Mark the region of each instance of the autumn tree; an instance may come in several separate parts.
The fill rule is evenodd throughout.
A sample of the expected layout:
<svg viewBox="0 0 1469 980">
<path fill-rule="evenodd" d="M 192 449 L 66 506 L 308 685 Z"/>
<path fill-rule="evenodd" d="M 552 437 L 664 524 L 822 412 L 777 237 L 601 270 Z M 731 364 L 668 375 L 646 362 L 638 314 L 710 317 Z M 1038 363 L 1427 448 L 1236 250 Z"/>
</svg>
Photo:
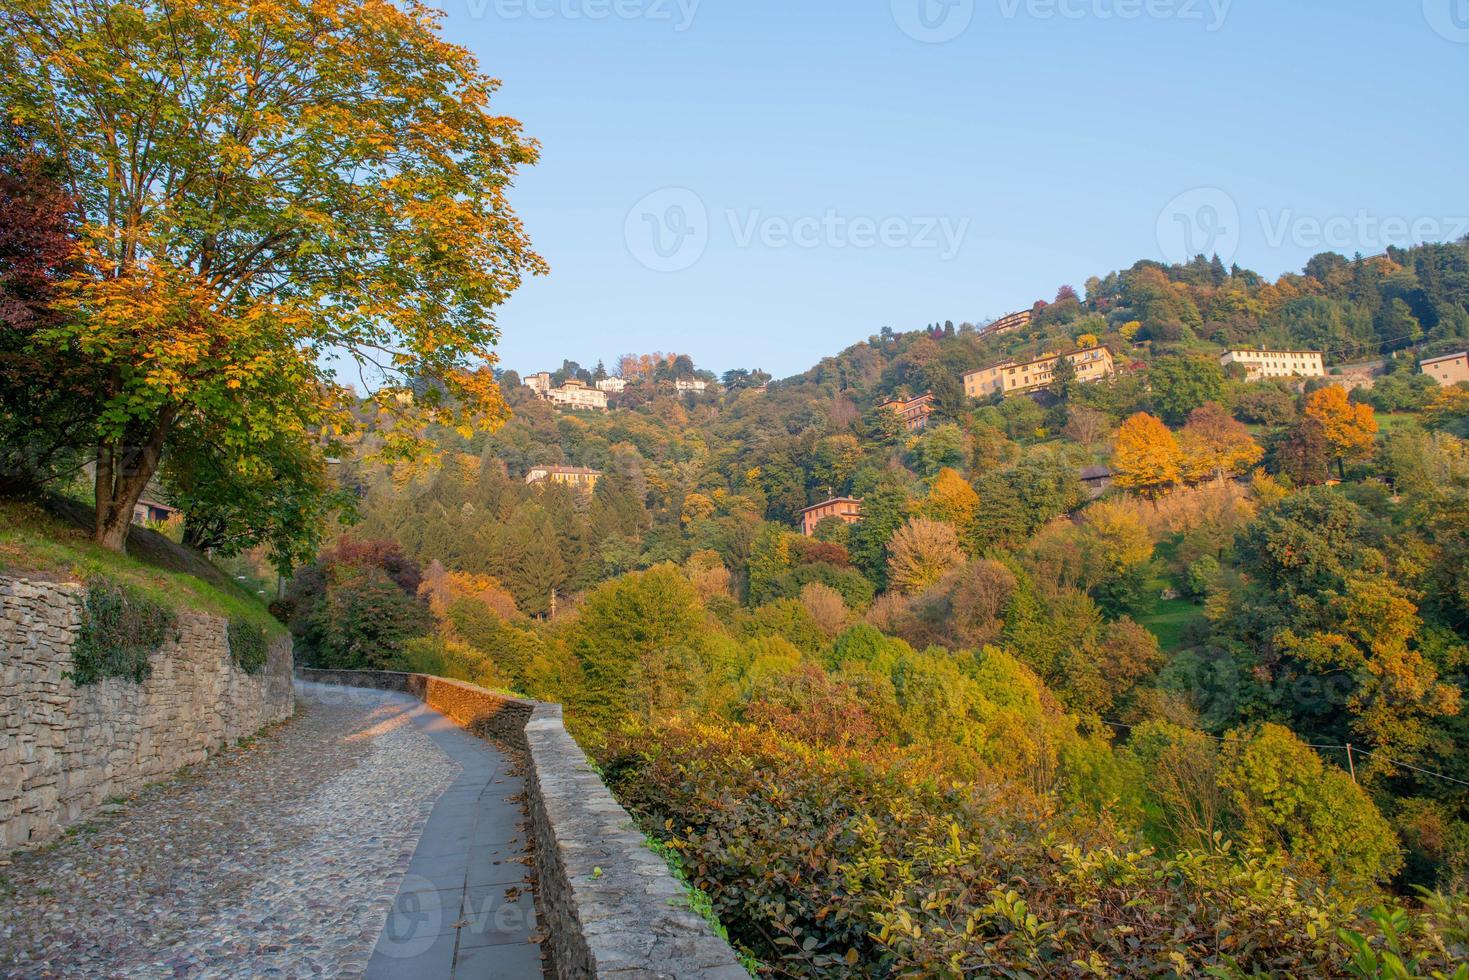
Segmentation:
<svg viewBox="0 0 1469 980">
<path fill-rule="evenodd" d="M 934 478 L 928 497 L 923 501 L 923 510 L 927 516 L 949 524 L 955 528 L 963 541 L 972 539 L 976 516 L 979 506 L 979 497 L 972 486 L 954 469 L 945 467 Z"/>
<path fill-rule="evenodd" d="M 918 517 L 911 519 L 895 532 L 888 545 L 888 573 L 891 584 L 900 591 L 910 594 L 919 592 L 937 582 L 948 571 L 963 564 L 964 556 L 955 531 L 951 525 L 926 518 Z"/>
<path fill-rule="evenodd" d="M 1116 485 L 1154 499 L 1179 482 L 1182 475 L 1184 459 L 1177 439 L 1159 419 L 1146 413 L 1137 413 L 1122 424 L 1117 436 L 1113 465 Z"/>
<path fill-rule="evenodd" d="M 90 394 L 100 379 L 96 371 L 74 357 L 38 357 L 31 345 L 37 332 L 58 326 L 60 315 L 56 307 L 60 289 L 74 271 L 75 232 L 71 203 L 57 182 L 53 169 L 37 156 L 0 152 L 0 486 L 8 493 L 31 492 L 77 464 L 81 449 L 92 440 L 97 411 Z"/>
<path fill-rule="evenodd" d="M 1322 427 L 1322 433 L 1338 464 L 1339 472 L 1344 476 L 1345 461 L 1362 459 L 1371 454 L 1379 428 L 1372 407 L 1366 404 L 1353 404 L 1343 388 L 1333 385 L 1314 391 L 1307 399 L 1304 411 L 1305 418 L 1316 420 Z"/>
<path fill-rule="evenodd" d="M 1345 771 L 1326 767 L 1319 756 L 1285 727 L 1268 723 L 1253 731 L 1232 731 L 1223 746 L 1219 780 L 1239 824 L 1238 835 L 1243 842 L 1288 856 L 1305 870 L 1326 877 L 1332 884 L 1347 890 L 1367 890 L 1390 877 L 1401 864 L 1400 846 L 1391 826 Z"/>
<path fill-rule="evenodd" d="M 348 395 L 326 354 L 355 369 L 380 408 L 395 414 L 461 426 L 495 423 L 505 411 L 486 364 L 496 340 L 495 309 L 527 274 L 543 270 L 505 196 L 517 167 L 534 161 L 537 151 L 514 120 L 489 110 L 496 82 L 481 73 L 470 53 L 439 38 L 434 10 L 415 0 L 142 3 L 123 10 L 103 0 L 3 0 L 0 4 L 0 96 L 28 149 L 56 162 L 80 238 L 79 267 L 59 303 L 65 315 L 33 337 L 32 350 L 40 359 L 81 358 L 104 378 L 94 394 L 100 427 L 95 443 L 96 540 L 113 549 L 123 548 L 134 504 L 183 426 L 202 424 L 228 455 L 267 429 L 315 431 L 348 425 Z M 405 457 L 420 445 L 415 425 L 384 426 L 384 454 Z"/>
<path fill-rule="evenodd" d="M 1192 411 L 1187 423 L 1177 436 L 1183 456 L 1184 476 L 1191 482 L 1201 482 L 1206 479 L 1218 480 L 1246 473 L 1263 459 L 1264 451 L 1255 441 L 1247 428 L 1216 403 L 1209 402 Z"/>
</svg>

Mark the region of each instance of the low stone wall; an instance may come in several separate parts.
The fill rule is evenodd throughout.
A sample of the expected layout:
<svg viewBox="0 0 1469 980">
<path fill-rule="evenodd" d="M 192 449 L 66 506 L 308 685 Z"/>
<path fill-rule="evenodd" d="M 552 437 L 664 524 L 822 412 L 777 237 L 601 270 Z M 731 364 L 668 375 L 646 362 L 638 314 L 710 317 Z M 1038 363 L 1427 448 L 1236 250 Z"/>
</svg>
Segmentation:
<svg viewBox="0 0 1469 980">
<path fill-rule="evenodd" d="M 122 678 L 107 678 L 79 688 L 67 676 L 74 666 L 71 652 L 81 625 L 83 586 L 0 577 L 0 847 L 6 850 L 37 842 L 87 815 L 112 797 L 127 796 L 183 767 L 204 760 L 211 751 L 292 715 L 292 643 L 287 635 L 271 643 L 266 669 L 254 676 L 239 670 L 230 659 L 224 619 L 199 613 L 181 612 L 173 635 L 151 659 L 151 674 L 141 685 Z"/>
<path fill-rule="evenodd" d="M 513 699 L 466 683 L 418 674 L 298 669 L 297 675 L 308 681 L 408 692 L 471 730 L 507 737 L 525 749 L 529 760 L 527 804 L 535 840 L 538 889 L 558 977 L 698 978 L 702 980 L 735 980 L 749 977 L 732 950 L 701 917 L 689 909 L 683 885 L 673 877 L 663 859 L 648 849 L 631 816 L 615 800 L 563 724 L 560 705 Z"/>
</svg>

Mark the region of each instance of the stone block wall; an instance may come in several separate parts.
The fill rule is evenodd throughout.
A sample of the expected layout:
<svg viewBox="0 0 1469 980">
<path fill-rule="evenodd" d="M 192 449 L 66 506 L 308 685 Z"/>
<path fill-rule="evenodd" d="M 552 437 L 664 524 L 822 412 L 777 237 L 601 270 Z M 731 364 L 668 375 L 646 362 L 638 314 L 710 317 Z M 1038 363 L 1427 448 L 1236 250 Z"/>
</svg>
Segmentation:
<svg viewBox="0 0 1469 980">
<path fill-rule="evenodd" d="M 0 850 L 36 843 L 93 811 L 112 797 L 125 796 L 207 757 L 210 752 L 293 714 L 291 640 L 286 635 L 271 642 L 266 668 L 254 676 L 239 670 L 229 658 L 226 619 L 195 612 L 181 612 L 173 634 L 151 658 L 151 674 L 141 685 L 124 678 L 107 678 L 79 688 L 67 675 L 73 670 L 72 649 L 81 625 L 83 585 L 0 577 Z"/>
<path fill-rule="evenodd" d="M 728 944 L 687 904 L 684 886 L 673 877 L 663 859 L 648 849 L 631 815 L 617 803 L 563 723 L 561 706 L 512 698 L 465 683 L 419 674 L 367 671 L 300 670 L 299 675 L 314 682 L 408 692 L 469 729 L 508 738 L 525 749 L 528 761 L 527 808 L 534 838 L 538 892 L 557 978 L 595 977 L 689 978 L 693 980 L 746 980 L 749 976 Z"/>
</svg>

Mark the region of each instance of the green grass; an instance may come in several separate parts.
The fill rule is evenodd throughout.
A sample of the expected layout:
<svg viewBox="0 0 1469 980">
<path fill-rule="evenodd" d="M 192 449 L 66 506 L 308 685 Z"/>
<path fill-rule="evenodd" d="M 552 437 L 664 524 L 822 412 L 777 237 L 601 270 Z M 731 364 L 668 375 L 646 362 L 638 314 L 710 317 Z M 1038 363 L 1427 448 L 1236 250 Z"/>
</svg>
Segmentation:
<svg viewBox="0 0 1469 980">
<path fill-rule="evenodd" d="M 241 618 L 262 627 L 271 638 L 284 634 L 285 629 L 256 598 L 231 587 L 212 584 L 192 574 L 168 569 L 135 557 L 112 552 L 93 543 L 85 531 L 34 504 L 0 500 L 0 573 L 23 577 L 39 577 L 57 581 L 84 581 L 100 576 L 134 588 L 162 606 L 175 610 L 198 610 L 228 619 Z"/>
<path fill-rule="evenodd" d="M 1151 613 L 1139 618 L 1138 622 L 1158 638 L 1161 649 L 1166 653 L 1174 653 L 1182 648 L 1184 635 L 1191 625 L 1203 620 L 1203 607 L 1187 599 L 1160 600 L 1156 603 Z"/>
</svg>

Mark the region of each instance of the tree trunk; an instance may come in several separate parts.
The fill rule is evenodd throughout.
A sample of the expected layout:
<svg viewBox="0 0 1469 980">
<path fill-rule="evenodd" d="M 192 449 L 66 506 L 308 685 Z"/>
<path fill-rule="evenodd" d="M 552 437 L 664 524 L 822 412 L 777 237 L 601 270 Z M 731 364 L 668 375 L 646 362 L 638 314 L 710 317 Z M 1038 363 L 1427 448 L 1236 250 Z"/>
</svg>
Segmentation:
<svg viewBox="0 0 1469 980">
<path fill-rule="evenodd" d="M 115 440 L 104 440 L 98 443 L 96 462 L 94 541 L 104 547 L 117 552 L 124 552 L 133 516 L 133 511 L 149 481 L 157 471 L 166 437 L 176 416 L 176 410 L 170 407 L 165 409 L 144 431 L 142 441 L 135 445 Z"/>
</svg>

